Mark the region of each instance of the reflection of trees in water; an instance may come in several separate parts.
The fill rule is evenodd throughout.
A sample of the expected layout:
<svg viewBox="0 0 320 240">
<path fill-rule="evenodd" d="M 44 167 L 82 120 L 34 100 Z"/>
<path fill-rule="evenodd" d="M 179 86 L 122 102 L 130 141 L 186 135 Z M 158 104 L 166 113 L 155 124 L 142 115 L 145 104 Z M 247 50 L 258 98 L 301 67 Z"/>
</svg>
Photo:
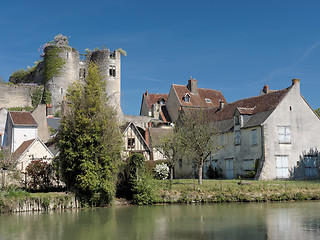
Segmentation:
<svg viewBox="0 0 320 240">
<path fill-rule="evenodd" d="M 130 206 L 99 209 L 91 209 L 75 211 L 48 213 L 35 213 L 4 215 L 0 215 L 0 239 L 75 239 L 79 240 L 86 239 L 92 240 L 101 239 L 227 239 L 320 239 L 320 218 L 316 210 L 320 207 L 320 202 L 296 202 L 294 203 L 282 203 L 216 204 L 202 204 L 155 206 Z"/>
</svg>

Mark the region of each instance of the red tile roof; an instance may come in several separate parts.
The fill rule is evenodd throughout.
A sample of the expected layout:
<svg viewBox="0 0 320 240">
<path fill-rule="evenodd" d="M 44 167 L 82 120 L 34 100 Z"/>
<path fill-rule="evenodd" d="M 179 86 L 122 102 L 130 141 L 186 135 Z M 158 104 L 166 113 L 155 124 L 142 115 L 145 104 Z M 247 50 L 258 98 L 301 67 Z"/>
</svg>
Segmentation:
<svg viewBox="0 0 320 240">
<path fill-rule="evenodd" d="M 271 92 L 267 94 L 249 98 L 242 99 L 232 103 L 226 104 L 224 106 L 221 110 L 217 107 L 213 109 L 207 110 L 210 114 L 210 118 L 214 121 L 220 121 L 230 119 L 232 119 L 237 108 L 241 114 L 249 115 L 253 115 L 255 114 L 269 111 L 274 110 L 283 98 L 288 92 L 292 88 L 290 87 L 285 89 Z"/>
<path fill-rule="evenodd" d="M 172 85 L 182 106 L 198 107 L 207 108 L 212 107 L 216 107 L 220 105 L 220 101 L 222 101 L 226 103 L 226 101 L 221 91 L 215 90 L 210 89 L 198 88 L 197 89 L 198 94 L 196 95 L 191 93 L 187 86 L 174 84 Z M 183 99 L 187 93 L 190 97 L 190 102 L 185 102 Z M 206 99 L 209 99 L 212 102 L 207 102 Z"/>
<path fill-rule="evenodd" d="M 10 111 L 9 113 L 13 122 L 14 125 L 24 125 L 33 126 L 37 126 L 37 123 L 33 117 L 30 112 L 18 112 Z"/>
<path fill-rule="evenodd" d="M 165 103 L 166 103 L 168 96 L 168 94 L 156 94 L 144 93 L 143 97 L 145 98 L 148 108 L 149 109 L 151 109 L 151 106 L 158 101 L 162 99 L 164 99 Z"/>
<path fill-rule="evenodd" d="M 32 139 L 30 140 L 24 141 L 18 148 L 14 153 L 14 157 L 18 158 L 20 155 L 24 153 L 35 140 L 36 139 Z"/>
</svg>

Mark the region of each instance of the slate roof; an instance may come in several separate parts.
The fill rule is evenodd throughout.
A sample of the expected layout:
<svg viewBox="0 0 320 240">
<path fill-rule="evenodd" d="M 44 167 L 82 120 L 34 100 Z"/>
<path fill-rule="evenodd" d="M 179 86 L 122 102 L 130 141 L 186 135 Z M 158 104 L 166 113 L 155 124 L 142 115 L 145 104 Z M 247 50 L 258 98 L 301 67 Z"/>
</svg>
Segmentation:
<svg viewBox="0 0 320 240">
<path fill-rule="evenodd" d="M 215 90 L 210 89 L 198 88 L 197 89 L 198 94 L 196 95 L 190 92 L 189 88 L 187 86 L 174 84 L 172 85 L 175 91 L 180 102 L 181 106 L 198 107 L 206 108 L 219 106 L 220 105 L 220 101 L 222 101 L 226 103 L 226 101 L 221 91 Z M 190 102 L 185 102 L 183 99 L 187 93 L 190 97 Z M 211 102 L 207 102 L 206 99 L 210 99 Z"/>
<path fill-rule="evenodd" d="M 216 125 L 216 127 L 222 131 L 229 131 L 233 129 L 234 124 L 233 120 L 235 112 L 238 111 L 243 115 L 247 115 L 246 121 L 243 126 L 243 128 L 251 127 L 261 125 L 270 115 L 289 91 L 291 87 L 288 88 L 271 92 L 267 94 L 249 98 L 242 99 L 232 103 L 225 104 L 223 108 L 217 107 L 210 109 L 205 110 L 208 115 L 209 119 Z"/>
<path fill-rule="evenodd" d="M 13 125 L 17 126 L 21 125 L 26 126 L 33 126 L 37 127 L 38 125 L 37 123 L 30 112 L 26 112 L 20 111 L 19 112 L 13 111 L 9 111 L 9 114 L 12 120 L 13 124 Z"/>
<path fill-rule="evenodd" d="M 161 94 L 155 93 L 157 94 L 144 93 L 143 97 L 145 98 L 148 108 L 149 109 L 151 109 L 152 105 L 158 101 L 163 98 L 166 104 L 168 96 L 168 94 Z"/>
</svg>

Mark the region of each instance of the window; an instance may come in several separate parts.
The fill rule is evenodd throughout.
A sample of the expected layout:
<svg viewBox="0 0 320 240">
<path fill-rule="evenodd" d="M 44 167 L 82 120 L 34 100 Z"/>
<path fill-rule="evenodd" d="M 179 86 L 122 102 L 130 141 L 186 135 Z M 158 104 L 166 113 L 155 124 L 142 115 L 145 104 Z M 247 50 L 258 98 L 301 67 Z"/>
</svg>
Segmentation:
<svg viewBox="0 0 320 240">
<path fill-rule="evenodd" d="M 252 171 L 254 170 L 254 166 L 255 162 L 253 159 L 245 159 L 243 163 L 243 167 L 244 171 Z"/>
<path fill-rule="evenodd" d="M 160 100 L 160 105 L 164 105 L 165 104 L 165 100 L 163 99 Z"/>
<path fill-rule="evenodd" d="M 234 121 L 235 125 L 239 125 L 240 124 L 240 120 L 239 116 L 235 116 L 234 119 Z"/>
<path fill-rule="evenodd" d="M 282 143 L 291 143 L 291 139 L 290 128 L 289 126 L 280 126 L 278 127 L 279 135 L 279 142 Z"/>
<path fill-rule="evenodd" d="M 60 91 L 62 95 L 63 93 L 63 88 L 60 88 Z"/>
<path fill-rule="evenodd" d="M 112 65 L 110 65 L 109 68 L 109 76 L 112 77 L 116 77 L 116 67 Z"/>
<path fill-rule="evenodd" d="M 79 69 L 79 78 L 81 79 L 85 78 L 86 74 L 86 73 L 85 69 Z"/>
<path fill-rule="evenodd" d="M 116 57 L 115 52 L 111 52 L 110 54 L 110 58 L 115 58 Z"/>
<path fill-rule="evenodd" d="M 133 148 L 131 149 L 135 148 L 135 138 L 128 138 L 128 148 Z"/>
<path fill-rule="evenodd" d="M 240 145 L 241 141 L 241 136 L 240 131 L 235 131 L 235 145 Z"/>
<path fill-rule="evenodd" d="M 257 129 L 255 129 L 251 131 L 251 140 L 252 146 L 254 146 L 258 145 L 257 136 Z"/>
<path fill-rule="evenodd" d="M 306 156 L 304 157 L 305 169 L 305 176 L 308 177 L 317 177 L 317 165 L 316 163 L 317 157 L 313 156 Z"/>
<path fill-rule="evenodd" d="M 212 103 L 211 99 L 205 98 L 206 103 Z"/>
<path fill-rule="evenodd" d="M 188 94 L 186 94 L 183 98 L 184 101 L 188 103 L 190 102 L 190 95 Z"/>
</svg>

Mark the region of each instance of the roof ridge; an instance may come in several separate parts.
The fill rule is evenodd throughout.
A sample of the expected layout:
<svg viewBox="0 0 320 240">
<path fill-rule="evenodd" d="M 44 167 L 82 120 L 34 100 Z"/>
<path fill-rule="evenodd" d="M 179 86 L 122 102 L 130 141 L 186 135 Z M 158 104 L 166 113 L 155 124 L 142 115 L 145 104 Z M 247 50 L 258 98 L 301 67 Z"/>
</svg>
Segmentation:
<svg viewBox="0 0 320 240">
<path fill-rule="evenodd" d="M 230 103 L 227 103 L 227 105 L 230 105 L 235 103 L 241 101 L 249 99 L 259 98 L 265 96 L 277 93 L 278 92 L 286 90 L 288 90 L 293 86 L 288 87 L 283 89 L 277 90 L 275 90 L 272 92 L 262 95 L 255 96 L 251 97 L 243 98 Z"/>
</svg>

